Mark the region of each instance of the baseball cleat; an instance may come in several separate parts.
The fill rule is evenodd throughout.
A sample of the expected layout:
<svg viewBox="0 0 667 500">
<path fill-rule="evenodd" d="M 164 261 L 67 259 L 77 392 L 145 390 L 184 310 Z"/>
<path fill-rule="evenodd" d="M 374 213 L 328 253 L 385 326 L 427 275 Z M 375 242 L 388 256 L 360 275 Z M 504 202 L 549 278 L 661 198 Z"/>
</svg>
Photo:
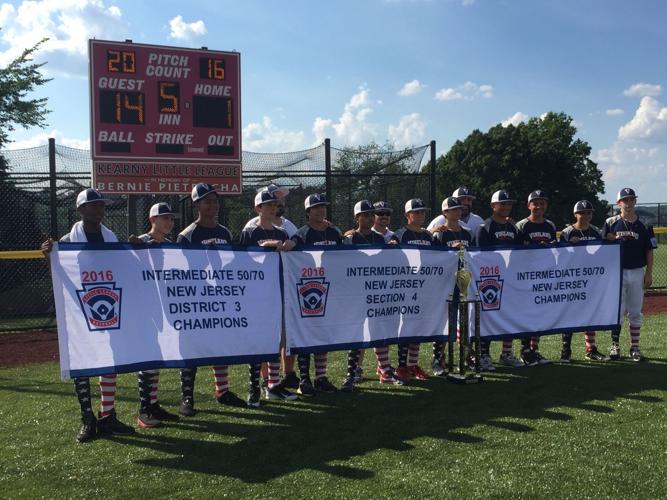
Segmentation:
<svg viewBox="0 0 667 500">
<path fill-rule="evenodd" d="M 498 364 L 502 367 L 516 368 L 520 368 L 524 366 L 524 363 L 517 359 L 511 351 L 507 353 L 501 353 L 499 357 Z"/>
<path fill-rule="evenodd" d="M 380 373 L 380 377 L 379 379 L 380 383 L 384 383 L 396 385 L 404 385 L 405 383 L 396 375 L 392 369 L 390 369 L 383 373 Z"/>
<path fill-rule="evenodd" d="M 620 350 L 620 346 L 617 342 L 612 342 L 607 360 L 614 361 L 620 360 L 621 358 Z"/>
<path fill-rule="evenodd" d="M 297 389 L 298 394 L 308 397 L 312 397 L 316 394 L 315 390 L 309 378 L 302 378 L 299 384 L 298 391 Z"/>
<path fill-rule="evenodd" d="M 412 374 L 408 367 L 402 367 L 400 366 L 396 368 L 395 372 L 395 376 L 401 380 L 405 383 L 409 382 L 412 378 Z"/>
<path fill-rule="evenodd" d="M 524 364 L 526 366 L 533 367 L 531 366 L 536 366 L 538 363 L 534 356 L 534 352 L 529 350 L 526 350 L 521 352 L 521 360 Z"/>
<path fill-rule="evenodd" d="M 246 407 L 246 402 L 241 399 L 232 392 L 228 390 L 220 394 L 216 395 L 216 399 L 219 403 L 227 406 L 238 407 Z"/>
<path fill-rule="evenodd" d="M 585 355 L 585 359 L 592 361 L 602 361 L 606 360 L 606 358 L 603 354 L 598 351 L 596 347 L 592 347 L 591 349 L 587 351 Z"/>
<path fill-rule="evenodd" d="M 163 422 L 178 421 L 179 419 L 178 415 L 172 413 L 167 411 L 161 407 L 159 403 L 155 403 L 150 406 L 150 411 L 153 416 Z"/>
<path fill-rule="evenodd" d="M 248 393 L 246 401 L 246 406 L 249 408 L 258 408 L 260 405 L 260 398 L 261 396 L 260 389 L 256 387 L 250 387 Z"/>
<path fill-rule="evenodd" d="M 98 435 L 131 435 L 135 433 L 135 429 L 134 428 L 119 421 L 117 417 L 114 409 L 110 414 L 104 417 L 98 419 L 97 425 Z"/>
<path fill-rule="evenodd" d="M 341 386 L 340 389 L 341 392 L 345 392 L 349 393 L 354 391 L 355 379 L 355 377 L 347 377 Z"/>
<path fill-rule="evenodd" d="M 193 399 L 187 398 L 182 401 L 178 411 L 180 415 L 186 417 L 190 417 L 195 415 L 194 404 Z"/>
<path fill-rule="evenodd" d="M 356 369 L 354 379 L 354 384 L 358 384 L 362 383 L 364 379 L 363 374 L 363 368 L 359 366 Z"/>
<path fill-rule="evenodd" d="M 337 392 L 337 388 L 330 382 L 326 376 L 323 376 L 315 379 L 314 388 L 318 391 L 329 393 Z"/>
<path fill-rule="evenodd" d="M 570 363 L 571 361 L 571 354 L 572 354 L 570 349 L 562 349 L 561 354 L 559 362 L 562 363 Z"/>
<path fill-rule="evenodd" d="M 294 389 L 299 389 L 299 379 L 294 371 L 292 371 L 284 376 L 280 384 L 285 388 Z"/>
<path fill-rule="evenodd" d="M 542 365 L 551 364 L 550 360 L 542 356 L 539 351 L 535 350 L 533 353 L 534 359 L 538 362 L 536 363 Z"/>
<path fill-rule="evenodd" d="M 265 396 L 267 400 L 278 400 L 293 401 L 297 399 L 297 395 L 287 390 L 280 384 L 279 384 L 271 388 L 267 388 L 265 391 Z"/>
<path fill-rule="evenodd" d="M 487 372 L 494 372 L 496 369 L 492 362 L 491 357 L 487 354 L 482 354 L 480 357 L 480 371 Z"/>
<path fill-rule="evenodd" d="M 428 380 L 429 377 L 423 369 L 417 365 L 415 365 L 408 368 L 410 370 L 412 377 L 416 379 L 417 380 Z"/>
<path fill-rule="evenodd" d="M 630 359 L 635 362 L 640 362 L 645 360 L 645 358 L 638 348 L 635 348 L 630 350 Z"/>
<path fill-rule="evenodd" d="M 97 434 L 97 421 L 95 417 L 91 412 L 85 416 L 82 417 L 82 425 L 77 436 L 77 440 L 79 443 L 83 443 L 91 441 L 96 438 Z"/>
<path fill-rule="evenodd" d="M 157 418 L 148 410 L 140 413 L 136 420 L 137 424 L 142 428 L 153 428 L 158 427 L 163 423 Z"/>
</svg>

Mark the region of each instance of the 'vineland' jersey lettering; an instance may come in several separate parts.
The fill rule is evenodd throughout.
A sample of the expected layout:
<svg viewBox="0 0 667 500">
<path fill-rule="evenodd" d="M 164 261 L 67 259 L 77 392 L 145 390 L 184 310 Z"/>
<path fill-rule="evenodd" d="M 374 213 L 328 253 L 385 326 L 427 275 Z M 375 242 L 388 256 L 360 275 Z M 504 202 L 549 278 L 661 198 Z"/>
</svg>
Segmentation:
<svg viewBox="0 0 667 500">
<path fill-rule="evenodd" d="M 540 223 L 533 222 L 526 218 L 517 223 L 517 228 L 519 231 L 520 239 L 523 243 L 530 244 L 548 244 L 556 241 L 556 228 L 553 222 L 547 219 Z"/>
<path fill-rule="evenodd" d="M 423 246 L 431 246 L 437 243 L 429 232 L 424 229 L 417 232 L 411 230 L 405 227 L 403 227 L 395 232 L 391 239 L 400 244 L 405 244 Z"/>
</svg>

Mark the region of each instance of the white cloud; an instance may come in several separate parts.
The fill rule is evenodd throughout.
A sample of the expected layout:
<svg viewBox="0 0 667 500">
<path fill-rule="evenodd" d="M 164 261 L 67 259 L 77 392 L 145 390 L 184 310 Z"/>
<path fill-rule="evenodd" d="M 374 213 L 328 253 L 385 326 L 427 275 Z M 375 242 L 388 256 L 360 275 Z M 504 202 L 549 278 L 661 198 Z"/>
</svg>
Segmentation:
<svg viewBox="0 0 667 500">
<path fill-rule="evenodd" d="M 242 129 L 243 148 L 244 150 L 256 152 L 280 152 L 302 150 L 305 146 L 304 135 L 304 131 L 291 131 L 279 128 L 273 125 L 272 121 L 269 116 L 264 116 L 261 122 L 252 122 Z"/>
<path fill-rule="evenodd" d="M 468 81 L 463 84 L 456 87 L 443 88 L 437 91 L 435 95 L 435 99 L 444 101 L 453 100 L 473 100 L 477 98 L 493 98 L 493 86 L 486 84 L 479 85 L 473 82 Z"/>
<path fill-rule="evenodd" d="M 184 21 L 182 15 L 177 15 L 169 21 L 170 31 L 170 38 L 175 40 L 184 41 L 190 43 L 194 43 L 195 39 L 206 34 L 207 30 L 204 22 L 200 20 L 188 23 Z"/>
<path fill-rule="evenodd" d="M 398 91 L 398 95 L 403 96 L 407 96 L 416 94 L 420 92 L 425 86 L 415 79 L 403 85 L 403 87 Z"/>
<path fill-rule="evenodd" d="M 525 121 L 529 119 L 529 116 L 519 111 L 513 115 L 502 121 L 501 124 L 503 127 L 507 127 L 510 125 L 516 126 Z"/>
<path fill-rule="evenodd" d="M 41 47 L 36 59 L 39 62 L 47 59 L 49 63 L 44 70 L 50 73 L 67 75 L 87 73 L 88 38 L 109 39 L 127 39 L 128 29 L 120 9 L 114 5 L 107 6 L 103 0 L 49 0 L 35 1 L 23 0 L 17 8 L 5 3 L 0 8 L 0 39 L 8 46 L 0 54 L 0 65 L 5 65 L 20 54 L 25 48 L 30 47 L 46 36 L 50 39 Z"/>
<path fill-rule="evenodd" d="M 637 83 L 632 85 L 628 88 L 623 91 L 623 95 L 628 96 L 640 97 L 649 96 L 656 97 L 662 94 L 662 88 L 660 84 Z"/>
<path fill-rule="evenodd" d="M 368 121 L 368 116 L 373 110 L 374 103 L 370 98 L 370 92 L 367 87 L 361 86 L 358 92 L 351 97 L 349 101 L 345 104 L 343 112 L 337 121 L 328 118 L 316 117 L 313 124 L 312 130 L 315 137 L 315 144 L 319 144 L 327 137 L 334 137 L 340 143 L 347 146 L 363 144 L 375 139 L 377 135 L 377 126 Z"/>
<path fill-rule="evenodd" d="M 398 125 L 389 125 L 388 130 L 389 141 L 393 143 L 395 147 L 400 148 L 421 144 L 425 136 L 426 128 L 426 123 L 422 118 L 419 113 L 411 113 L 400 118 Z"/>
<path fill-rule="evenodd" d="M 644 140 L 660 142 L 667 142 L 667 107 L 652 97 L 646 96 L 641 99 L 640 104 L 633 117 L 629 122 L 619 128 L 618 137 L 622 140 Z"/>
<path fill-rule="evenodd" d="M 616 116 L 624 114 L 624 110 L 619 108 L 615 108 L 613 109 L 607 109 L 606 111 L 606 115 L 609 116 Z"/>
<path fill-rule="evenodd" d="M 68 137 L 63 133 L 56 129 L 53 129 L 49 132 L 39 132 L 25 139 L 17 140 L 6 144 L 7 150 L 24 149 L 47 145 L 49 138 L 55 138 L 57 144 L 80 149 L 90 149 L 90 139 L 88 138 L 83 139 Z"/>
</svg>

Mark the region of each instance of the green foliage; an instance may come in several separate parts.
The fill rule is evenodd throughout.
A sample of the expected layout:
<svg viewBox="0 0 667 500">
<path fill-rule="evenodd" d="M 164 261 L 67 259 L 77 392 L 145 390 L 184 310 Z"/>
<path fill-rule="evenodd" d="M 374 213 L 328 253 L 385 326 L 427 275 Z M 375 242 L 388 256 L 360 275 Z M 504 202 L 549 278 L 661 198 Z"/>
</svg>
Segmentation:
<svg viewBox="0 0 667 500">
<path fill-rule="evenodd" d="M 293 402 L 262 401 L 260 409 L 222 408 L 213 398 L 210 367 L 199 369 L 195 398 L 200 411 L 195 417 L 156 429 L 139 429 L 135 436 L 99 440 L 82 446 L 73 442 L 78 428 L 78 407 L 71 382 L 60 382 L 56 363 L 0 370 L 0 497 L 5 498 L 88 498 L 93 495 L 114 498 L 482 498 L 664 498 L 667 436 L 665 425 L 667 365 L 664 360 L 667 315 L 648 316 L 642 331 L 642 349 L 651 362 L 585 363 L 583 335 L 574 335 L 572 364 L 497 371 L 478 386 L 458 386 L 436 378 L 402 387 L 379 385 L 374 376 L 375 355 L 367 349 L 363 365 L 368 378 L 355 394 L 323 394 Z M 117 414 L 122 421 L 132 423 L 138 407 L 136 374 L 119 375 Z M 179 397 L 178 370 L 161 370 L 159 396 L 165 408 L 174 411 Z M 345 352 L 330 353 L 329 374 L 334 382 L 341 383 L 345 370 Z M 247 366 L 231 367 L 232 390 L 244 397 L 247 384 Z M 540 350 L 553 360 L 560 352 L 560 335 L 543 337 Z M 598 343 L 603 350 L 609 347 L 609 333 L 599 332 Z M 422 367 L 431 359 L 428 343 L 421 348 Z M 629 343 L 627 328 L 621 337 L 624 354 Z M 500 343 L 493 343 L 496 358 Z"/>
<path fill-rule="evenodd" d="M 526 123 L 504 127 L 500 123 L 484 133 L 476 129 L 463 141 L 457 141 L 446 155 L 440 157 L 436 164 L 438 176 L 438 194 L 441 199 L 450 195 L 453 190 L 462 185 L 472 188 L 477 194 L 476 211 L 483 215 L 490 214 L 489 201 L 493 192 L 499 189 L 508 189 L 518 202 L 514 217 L 522 218 L 527 215 L 526 202 L 529 192 L 538 189 L 546 190 L 550 198 L 550 206 L 547 216 L 560 228 L 573 220 L 572 209 L 575 202 L 582 199 L 589 199 L 596 209 L 595 222 L 602 223 L 609 206 L 598 197 L 604 190 L 602 174 L 596 163 L 590 160 L 591 147 L 584 141 L 575 137 L 577 131 L 572 122 L 572 118 L 563 113 L 549 112 L 542 118 L 532 118 Z"/>
</svg>

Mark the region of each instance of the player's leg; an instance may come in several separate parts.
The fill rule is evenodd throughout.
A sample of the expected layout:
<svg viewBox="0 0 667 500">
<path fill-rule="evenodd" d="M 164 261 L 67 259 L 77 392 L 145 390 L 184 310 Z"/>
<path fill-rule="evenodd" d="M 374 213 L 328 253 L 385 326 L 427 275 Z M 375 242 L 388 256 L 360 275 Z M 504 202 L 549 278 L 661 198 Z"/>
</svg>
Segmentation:
<svg viewBox="0 0 667 500">
<path fill-rule="evenodd" d="M 419 343 L 412 343 L 408 345 L 408 356 L 407 365 L 413 378 L 420 380 L 427 380 L 428 376 L 424 370 L 420 367 L 418 363 L 419 359 L 420 345 Z"/>
<path fill-rule="evenodd" d="M 628 314 L 631 344 L 630 351 L 630 358 L 634 361 L 643 361 L 644 357 L 639 349 L 640 330 L 643 323 L 643 316 L 641 311 L 643 303 L 644 290 L 643 286 L 644 278 L 644 268 L 639 268 L 630 270 L 631 279 L 628 290 L 626 303 Z"/>
<path fill-rule="evenodd" d="M 97 435 L 97 420 L 92 409 L 91 395 L 89 378 L 85 377 L 74 378 L 74 383 L 75 393 L 80 405 L 82 425 L 78 434 L 77 439 L 81 443 L 93 440 Z"/>
<path fill-rule="evenodd" d="M 237 407 L 246 406 L 246 402 L 241 399 L 229 390 L 228 369 L 229 369 L 227 365 L 217 365 L 212 367 L 214 376 L 215 394 L 216 399 L 220 404 Z M 257 372 L 257 378 L 259 382 L 259 372 L 261 369 L 261 363 Z"/>
<path fill-rule="evenodd" d="M 502 340 L 502 346 L 501 353 L 499 357 L 499 365 L 504 367 L 517 368 L 523 367 L 524 363 L 516 358 L 513 353 L 513 339 L 510 337 L 503 337 Z"/>
<path fill-rule="evenodd" d="M 542 364 L 542 365 L 551 363 L 551 361 L 542 356 L 539 350 L 539 344 L 540 336 L 532 336 L 530 339 L 530 350 L 532 351 L 534 360 L 537 361 L 537 364 Z"/>
<path fill-rule="evenodd" d="M 403 382 L 407 382 L 411 380 L 412 375 L 407 365 L 408 355 L 409 348 L 407 343 L 398 343 L 398 365 L 395 373 Z"/>
<path fill-rule="evenodd" d="M 365 353 L 365 349 L 360 349 L 358 352 L 357 368 L 356 369 L 355 376 L 354 381 L 355 379 L 355 384 L 359 384 L 363 382 L 364 378 L 363 371 L 363 361 Z"/>
<path fill-rule="evenodd" d="M 347 352 L 347 370 L 346 377 L 340 389 L 343 392 L 352 392 L 354 389 L 356 374 L 358 366 L 359 354 L 359 350 L 354 349 Z"/>
<path fill-rule="evenodd" d="M 300 379 L 298 393 L 304 396 L 315 396 L 315 390 L 311 382 L 310 375 L 310 354 L 299 354 L 297 358 L 298 365 L 299 369 L 299 375 Z"/>
<path fill-rule="evenodd" d="M 480 339 L 480 358 L 479 362 L 481 371 L 492 372 L 496 370 L 491 359 L 490 352 L 490 347 L 491 341 L 484 339 Z"/>
<path fill-rule="evenodd" d="M 271 400 L 285 400 L 290 401 L 298 399 L 296 395 L 284 388 L 280 379 L 280 358 L 276 358 L 275 360 L 267 362 L 267 386 L 265 394 L 266 399 Z"/>
<path fill-rule="evenodd" d="M 327 375 L 328 357 L 328 353 L 324 352 L 325 353 L 315 353 L 314 357 L 315 367 L 315 375 L 314 388 L 320 391 L 329 393 L 336 392 L 337 388 L 329 381 Z"/>
<path fill-rule="evenodd" d="M 404 382 L 396 375 L 390 363 L 389 346 L 382 346 L 374 348 L 377 359 L 377 367 L 376 372 L 380 375 L 379 379 L 381 383 L 388 383 L 396 385 L 403 385 Z"/>
<path fill-rule="evenodd" d="M 153 428 L 159 426 L 162 422 L 152 414 L 151 395 L 153 388 L 153 379 L 154 375 L 159 374 L 159 370 L 144 370 L 138 372 L 137 380 L 138 378 L 139 404 L 139 414 L 137 418 L 137 424 L 143 428 Z"/>
<path fill-rule="evenodd" d="M 97 428 L 100 435 L 130 435 L 135 433 L 134 428 L 121 422 L 117 418 L 115 408 L 116 382 L 117 377 L 115 373 L 107 375 L 103 375 L 99 377 L 100 398 L 100 409 L 98 416 Z"/>
<path fill-rule="evenodd" d="M 178 415 L 169 412 L 160 405 L 158 398 L 158 390 L 160 374 L 159 370 L 153 370 L 153 374 L 150 385 L 150 398 L 151 412 L 153 416 L 162 422 L 171 421 L 178 421 L 179 419 Z"/>
<path fill-rule="evenodd" d="M 296 356 L 292 355 L 288 356 L 287 357 L 285 348 L 281 348 L 281 356 L 283 364 L 284 370 L 284 376 L 282 380 L 283 387 L 288 388 L 294 389 L 298 389 L 300 379 L 296 374 L 294 370 L 295 360 Z"/>
<path fill-rule="evenodd" d="M 572 333 L 563 333 L 562 336 L 562 346 L 560 360 L 561 363 L 569 363 L 571 360 L 571 356 L 572 352 L 571 349 Z"/>
<path fill-rule="evenodd" d="M 525 337 L 521 339 L 521 359 L 526 366 L 534 366 L 538 364 L 538 363 L 533 354 L 533 352 L 530 348 L 530 341 L 531 341 L 530 337 Z"/>
<path fill-rule="evenodd" d="M 623 269 L 623 279 L 621 293 L 621 306 L 620 311 L 619 326 L 611 331 L 611 344 L 608 358 L 606 359 L 613 361 L 621 359 L 620 340 L 620 335 L 627 310 L 627 297 L 629 285 L 629 280 L 631 279 L 630 274 L 628 269 Z"/>
<path fill-rule="evenodd" d="M 431 364 L 433 376 L 440 376 L 444 375 L 445 371 L 444 364 L 444 343 L 440 342 L 433 342 L 432 360 Z"/>
<path fill-rule="evenodd" d="M 260 406 L 261 393 L 260 388 L 260 380 L 261 363 L 249 364 L 249 376 L 248 393 L 246 405 L 251 408 L 255 408 Z"/>
<path fill-rule="evenodd" d="M 179 410 L 179 414 L 188 417 L 195 415 L 194 404 L 194 389 L 197 371 L 197 367 L 193 367 L 191 368 L 183 368 L 180 370 L 181 392 L 181 404 Z"/>
<path fill-rule="evenodd" d="M 596 344 L 596 334 L 593 330 L 584 332 L 585 344 L 585 359 L 593 361 L 603 361 L 607 358 L 603 354 L 598 351 Z"/>
</svg>

